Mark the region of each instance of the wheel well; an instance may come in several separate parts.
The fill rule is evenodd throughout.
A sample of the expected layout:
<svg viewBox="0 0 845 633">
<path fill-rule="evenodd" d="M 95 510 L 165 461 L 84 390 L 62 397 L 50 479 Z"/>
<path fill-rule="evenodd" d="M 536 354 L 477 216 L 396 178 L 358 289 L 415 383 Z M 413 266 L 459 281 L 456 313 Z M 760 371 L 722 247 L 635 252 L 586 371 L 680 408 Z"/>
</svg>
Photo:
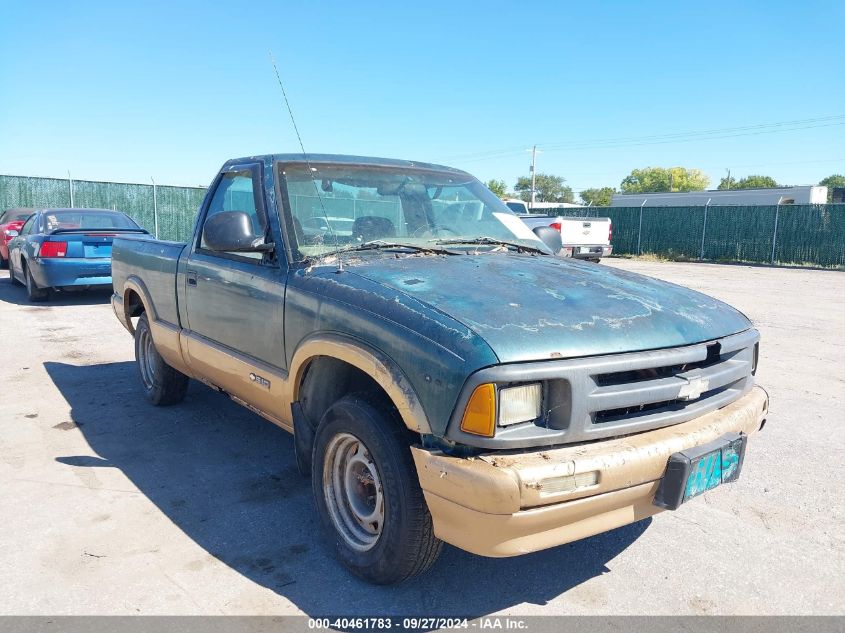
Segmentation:
<svg viewBox="0 0 845 633">
<path fill-rule="evenodd" d="M 146 310 L 139 294 L 133 290 L 129 289 L 125 291 L 124 302 L 125 310 L 127 317 L 138 317 Z"/>
<path fill-rule="evenodd" d="M 131 289 L 126 289 L 124 293 L 124 311 L 126 319 L 126 323 L 128 324 L 130 333 L 134 336 L 135 332 L 135 327 L 132 318 L 141 316 L 146 310 L 145 306 L 139 294 L 135 291 Z"/>
<path fill-rule="evenodd" d="M 358 368 L 344 361 L 326 356 L 318 356 L 310 361 L 304 371 L 299 390 L 299 402 L 311 426 L 315 429 L 324 412 L 335 402 L 345 395 L 352 393 L 367 393 L 378 404 L 396 410 L 385 390 L 370 376 Z"/>
</svg>

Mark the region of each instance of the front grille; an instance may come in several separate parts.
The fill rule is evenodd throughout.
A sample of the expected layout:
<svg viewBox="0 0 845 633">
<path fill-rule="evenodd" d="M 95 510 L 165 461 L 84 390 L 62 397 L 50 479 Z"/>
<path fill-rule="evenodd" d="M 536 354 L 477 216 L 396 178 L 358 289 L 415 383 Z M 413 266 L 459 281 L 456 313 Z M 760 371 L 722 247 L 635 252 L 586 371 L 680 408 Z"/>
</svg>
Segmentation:
<svg viewBox="0 0 845 633">
<path fill-rule="evenodd" d="M 726 350 L 718 342 L 708 346 L 705 360 L 640 368 L 592 376 L 595 387 L 589 390 L 589 412 L 592 423 L 599 424 L 644 418 L 662 413 L 676 414 L 692 407 L 700 408 L 702 404 L 714 399 L 724 399 L 726 392 L 741 393 L 751 373 L 752 366 L 751 349 L 746 347 Z M 666 360 L 671 364 L 671 350 Z"/>
<path fill-rule="evenodd" d="M 568 437 L 619 434 L 653 429 L 685 421 L 722 407 L 737 399 L 753 386 L 752 370 L 754 347 L 758 339 L 757 331 L 751 331 L 700 345 L 643 353 L 635 353 L 597 359 L 595 368 L 585 364 L 577 379 L 585 395 L 570 416 Z"/>
<path fill-rule="evenodd" d="M 722 361 L 720 342 L 716 342 L 706 346 L 708 356 L 702 361 L 694 362 L 678 365 L 658 367 L 651 367 L 644 369 L 636 369 L 596 375 L 596 382 L 600 387 L 625 384 L 645 381 L 674 376 L 683 372 L 709 367 Z"/>
<path fill-rule="evenodd" d="M 680 411 L 687 407 L 690 403 L 704 401 L 723 392 L 726 388 L 720 388 L 709 391 L 694 399 L 683 400 L 677 399 L 663 401 L 594 412 L 593 424 L 599 424 L 624 420 L 633 420 L 661 412 L 675 412 Z"/>
<path fill-rule="evenodd" d="M 647 431 L 688 421 L 728 405 L 750 391 L 754 384 L 753 370 L 755 349 L 760 335 L 755 329 L 719 339 L 682 347 L 584 358 L 492 367 L 477 372 L 467 386 L 455 411 L 464 411 L 468 396 L 477 384 L 492 382 L 501 387 L 530 382 L 545 383 L 544 415 L 536 421 L 497 429 L 496 436 L 489 441 L 459 433 L 460 416 L 454 416 L 450 423 L 450 436 L 464 443 L 493 448 L 512 448 L 582 442 Z"/>
</svg>

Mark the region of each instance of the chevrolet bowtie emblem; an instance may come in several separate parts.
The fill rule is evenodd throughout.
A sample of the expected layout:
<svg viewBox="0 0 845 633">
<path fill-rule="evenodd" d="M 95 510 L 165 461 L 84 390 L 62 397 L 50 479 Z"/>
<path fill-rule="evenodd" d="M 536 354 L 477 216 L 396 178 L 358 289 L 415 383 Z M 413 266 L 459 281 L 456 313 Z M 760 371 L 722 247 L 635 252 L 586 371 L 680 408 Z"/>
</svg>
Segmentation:
<svg viewBox="0 0 845 633">
<path fill-rule="evenodd" d="M 687 401 L 699 399 L 702 394 L 708 390 L 709 386 L 709 379 L 696 376 L 697 377 L 685 378 L 680 379 L 685 380 L 685 384 L 681 385 L 678 396 L 678 399 Z"/>
</svg>

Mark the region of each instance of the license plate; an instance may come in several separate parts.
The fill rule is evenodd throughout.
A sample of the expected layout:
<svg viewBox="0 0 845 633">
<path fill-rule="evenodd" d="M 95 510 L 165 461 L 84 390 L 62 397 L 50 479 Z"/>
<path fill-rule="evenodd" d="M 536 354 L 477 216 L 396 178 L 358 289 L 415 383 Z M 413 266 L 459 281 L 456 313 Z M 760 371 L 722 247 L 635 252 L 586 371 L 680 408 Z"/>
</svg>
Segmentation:
<svg viewBox="0 0 845 633">
<path fill-rule="evenodd" d="M 86 243 L 84 246 L 84 251 L 85 257 L 94 258 L 99 258 L 111 256 L 111 244 L 94 244 Z"/>
<path fill-rule="evenodd" d="M 655 505 L 669 509 L 675 509 L 683 503 L 723 484 L 732 482 L 738 479 L 743 464 L 747 436 L 743 434 L 727 434 L 716 441 L 671 455 L 654 500 Z"/>
<path fill-rule="evenodd" d="M 579 250 L 579 252 L 583 254 L 592 252 L 592 249 L 589 247 L 580 247 Z"/>
</svg>

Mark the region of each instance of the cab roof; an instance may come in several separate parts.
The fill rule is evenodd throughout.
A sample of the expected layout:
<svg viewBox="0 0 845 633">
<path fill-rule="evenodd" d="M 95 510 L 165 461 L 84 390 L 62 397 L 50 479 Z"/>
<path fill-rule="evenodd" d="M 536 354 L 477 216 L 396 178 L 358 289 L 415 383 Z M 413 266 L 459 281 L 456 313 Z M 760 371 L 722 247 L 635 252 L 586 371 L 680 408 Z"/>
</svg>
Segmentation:
<svg viewBox="0 0 845 633">
<path fill-rule="evenodd" d="M 413 161 L 385 158 L 335 154 L 321 154 L 281 153 L 273 154 L 257 155 L 228 160 L 223 167 L 224 168 L 251 162 L 273 162 L 300 163 L 304 164 L 311 163 L 345 165 L 360 165 L 388 167 L 417 168 L 448 172 L 458 175 L 472 176 L 466 172 L 447 166 L 417 161 Z"/>
</svg>

